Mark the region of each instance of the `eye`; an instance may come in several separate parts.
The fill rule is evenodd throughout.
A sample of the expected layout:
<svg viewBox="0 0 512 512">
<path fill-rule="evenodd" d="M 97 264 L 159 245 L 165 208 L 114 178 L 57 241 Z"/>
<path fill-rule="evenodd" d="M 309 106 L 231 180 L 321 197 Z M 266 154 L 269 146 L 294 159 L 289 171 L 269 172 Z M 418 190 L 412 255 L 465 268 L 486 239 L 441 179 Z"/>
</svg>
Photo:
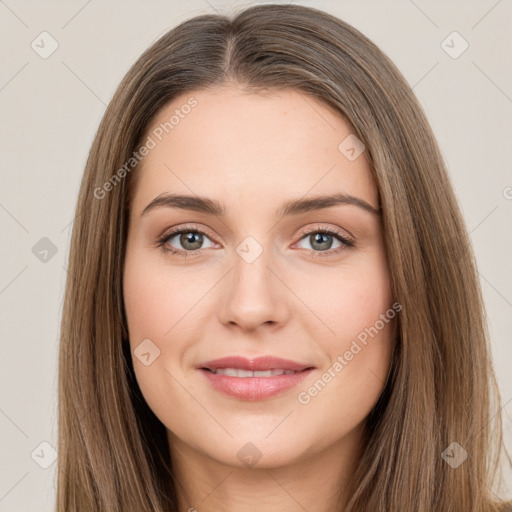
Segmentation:
<svg viewBox="0 0 512 512">
<path fill-rule="evenodd" d="M 168 252 L 181 256 L 186 257 L 190 254 L 200 254 L 202 249 L 213 247 L 214 244 L 205 232 L 195 227 L 184 227 L 170 231 L 161 236 L 158 241 L 158 246 Z M 355 242 L 334 228 L 317 226 L 317 229 L 303 232 L 298 244 L 304 241 L 310 244 L 310 247 L 299 247 L 310 250 L 314 257 L 324 257 L 331 256 L 349 248 L 355 247 Z M 206 239 L 211 243 L 204 247 Z M 338 245 L 332 248 L 336 242 Z"/>
<path fill-rule="evenodd" d="M 206 233 L 196 228 L 190 228 L 184 227 L 165 234 L 159 239 L 159 245 L 162 249 L 172 253 L 182 255 L 186 257 L 188 253 L 199 253 L 200 249 L 204 249 L 213 246 L 213 243 L 205 247 L 203 244 L 205 240 L 210 240 Z M 175 247 L 177 243 L 179 247 Z"/>
<path fill-rule="evenodd" d="M 321 228 L 319 225 L 316 230 L 311 230 L 304 233 L 299 243 L 304 241 L 310 245 L 310 247 L 302 247 L 300 248 L 312 249 L 314 257 L 320 257 L 331 256 L 340 252 L 348 248 L 355 247 L 354 241 L 343 235 L 340 231 L 330 228 Z M 338 245 L 333 248 L 333 246 L 337 241 Z"/>
</svg>

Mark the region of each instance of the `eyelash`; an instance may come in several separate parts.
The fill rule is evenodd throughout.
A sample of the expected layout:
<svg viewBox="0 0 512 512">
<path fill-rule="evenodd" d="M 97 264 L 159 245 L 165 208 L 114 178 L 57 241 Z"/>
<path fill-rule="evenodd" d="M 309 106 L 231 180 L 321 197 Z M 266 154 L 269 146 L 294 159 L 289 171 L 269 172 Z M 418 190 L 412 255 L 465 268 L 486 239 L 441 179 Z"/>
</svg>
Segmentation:
<svg viewBox="0 0 512 512">
<path fill-rule="evenodd" d="M 352 248 L 356 246 L 354 241 L 342 235 L 336 230 L 328 227 L 324 228 L 319 227 L 316 229 L 301 233 L 299 241 L 307 236 L 318 233 L 331 235 L 339 240 L 343 245 L 333 250 L 319 251 L 311 250 L 315 257 L 323 258 L 331 256 L 340 252 L 348 248 Z M 208 237 L 209 238 L 208 234 L 194 226 L 185 226 L 185 227 L 174 230 L 159 237 L 158 242 L 158 247 L 167 252 L 186 258 L 190 254 L 195 255 L 199 255 L 203 252 L 200 249 L 192 251 L 185 251 L 177 249 L 171 246 L 166 245 L 166 243 L 177 235 L 185 233 L 198 233 Z"/>
</svg>

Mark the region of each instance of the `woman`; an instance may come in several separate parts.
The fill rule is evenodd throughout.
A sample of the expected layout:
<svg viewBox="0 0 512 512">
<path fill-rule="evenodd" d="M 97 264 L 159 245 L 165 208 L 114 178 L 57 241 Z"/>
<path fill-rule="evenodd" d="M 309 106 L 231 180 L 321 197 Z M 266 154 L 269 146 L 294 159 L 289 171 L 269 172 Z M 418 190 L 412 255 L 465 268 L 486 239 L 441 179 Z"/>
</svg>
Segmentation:
<svg viewBox="0 0 512 512">
<path fill-rule="evenodd" d="M 210 14 L 190 19 L 167 33 L 141 56 L 122 81 L 105 114 L 90 152 L 81 187 L 73 232 L 61 334 L 58 510 L 120 511 L 303 510 L 359 512 L 508 510 L 492 491 L 502 441 L 499 396 L 491 366 L 482 301 L 468 237 L 435 138 L 412 91 L 392 62 L 371 42 L 351 26 L 319 10 L 293 5 L 264 5 L 247 8 L 232 19 Z"/>
</svg>

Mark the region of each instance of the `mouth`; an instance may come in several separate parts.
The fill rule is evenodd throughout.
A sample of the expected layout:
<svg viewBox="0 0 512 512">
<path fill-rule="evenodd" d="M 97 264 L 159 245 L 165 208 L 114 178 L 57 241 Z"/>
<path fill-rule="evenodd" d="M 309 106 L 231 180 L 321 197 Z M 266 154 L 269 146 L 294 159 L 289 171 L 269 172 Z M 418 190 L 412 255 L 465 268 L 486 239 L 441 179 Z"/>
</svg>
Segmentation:
<svg viewBox="0 0 512 512">
<path fill-rule="evenodd" d="M 199 364 L 198 368 L 212 387 L 217 391 L 240 400 L 254 401 L 261 400 L 283 393 L 295 387 L 314 371 L 314 367 L 308 364 L 303 364 L 290 360 L 268 356 L 252 359 L 248 359 L 237 356 L 232 356 L 220 359 Z"/>
<path fill-rule="evenodd" d="M 218 368 L 213 370 L 206 368 L 201 368 L 212 373 L 219 375 L 226 375 L 230 377 L 237 377 L 241 378 L 256 377 L 258 378 L 263 377 L 270 377 L 282 375 L 287 375 L 294 374 L 299 372 L 293 370 L 275 369 L 256 371 L 246 370 L 238 368 Z"/>
</svg>

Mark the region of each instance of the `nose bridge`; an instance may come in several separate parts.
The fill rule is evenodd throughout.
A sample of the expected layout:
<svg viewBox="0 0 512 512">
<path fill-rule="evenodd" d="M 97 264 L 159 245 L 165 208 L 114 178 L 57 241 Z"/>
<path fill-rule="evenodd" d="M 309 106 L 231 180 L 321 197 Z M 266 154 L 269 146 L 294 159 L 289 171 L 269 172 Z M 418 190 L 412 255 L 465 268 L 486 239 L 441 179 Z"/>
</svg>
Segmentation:
<svg viewBox="0 0 512 512">
<path fill-rule="evenodd" d="M 222 310 L 222 320 L 226 323 L 236 323 L 243 327 L 252 329 L 266 322 L 279 322 L 283 321 L 286 309 L 282 286 L 269 267 L 273 269 L 273 257 L 268 238 L 266 238 L 267 245 L 263 247 L 264 241 L 260 241 L 252 236 L 247 236 L 236 246 L 233 261 L 233 268 L 226 282 L 224 290 L 224 298 Z"/>
</svg>

